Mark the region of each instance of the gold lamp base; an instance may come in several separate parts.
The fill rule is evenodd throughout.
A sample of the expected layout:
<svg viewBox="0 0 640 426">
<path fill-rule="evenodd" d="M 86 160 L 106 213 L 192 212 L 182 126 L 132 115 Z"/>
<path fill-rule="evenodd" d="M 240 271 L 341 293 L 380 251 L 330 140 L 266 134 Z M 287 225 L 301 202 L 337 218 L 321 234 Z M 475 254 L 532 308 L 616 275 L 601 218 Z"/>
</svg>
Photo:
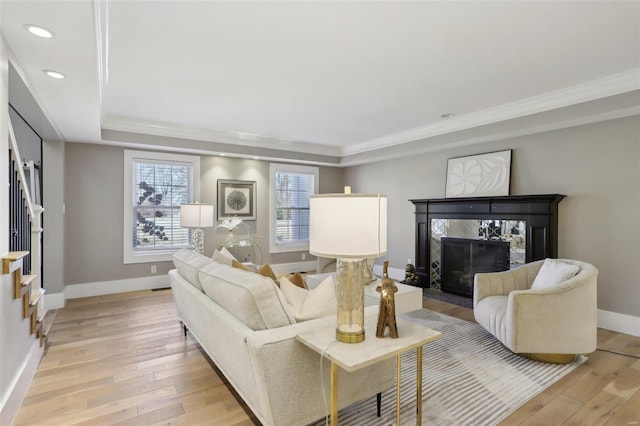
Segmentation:
<svg viewBox="0 0 640 426">
<path fill-rule="evenodd" d="M 365 334 L 364 330 L 357 332 L 353 333 L 340 331 L 339 329 L 336 329 L 336 338 L 339 342 L 350 343 L 359 343 L 365 340 Z"/>
</svg>

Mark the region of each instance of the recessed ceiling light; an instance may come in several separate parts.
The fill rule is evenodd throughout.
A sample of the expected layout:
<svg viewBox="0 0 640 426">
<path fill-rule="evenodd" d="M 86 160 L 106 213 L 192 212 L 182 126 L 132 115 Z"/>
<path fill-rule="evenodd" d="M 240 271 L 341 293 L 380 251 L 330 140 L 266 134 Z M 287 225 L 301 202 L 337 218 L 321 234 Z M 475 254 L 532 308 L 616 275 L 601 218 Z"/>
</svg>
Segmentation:
<svg viewBox="0 0 640 426">
<path fill-rule="evenodd" d="M 447 119 L 455 117 L 456 114 L 454 113 L 445 113 L 441 115 L 441 118 L 443 118 Z"/>
<path fill-rule="evenodd" d="M 34 25 L 26 25 L 25 28 L 31 33 L 36 36 L 43 38 L 51 38 L 53 37 L 53 33 L 45 28 Z"/>
<path fill-rule="evenodd" d="M 52 78 L 59 79 L 63 79 L 67 77 L 63 74 L 59 72 L 51 70 L 44 70 L 43 72 L 48 76 Z"/>
</svg>

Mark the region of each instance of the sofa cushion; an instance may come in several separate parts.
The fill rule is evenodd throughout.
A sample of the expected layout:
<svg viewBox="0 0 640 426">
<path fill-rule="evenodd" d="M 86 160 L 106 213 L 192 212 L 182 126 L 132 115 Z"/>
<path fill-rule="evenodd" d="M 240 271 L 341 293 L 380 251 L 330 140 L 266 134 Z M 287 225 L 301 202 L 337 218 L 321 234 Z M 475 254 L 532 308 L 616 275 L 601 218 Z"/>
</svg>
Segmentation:
<svg viewBox="0 0 640 426">
<path fill-rule="evenodd" d="M 210 298 L 253 330 L 261 330 L 275 328 L 295 323 L 287 313 L 287 309 L 278 295 L 277 290 L 271 279 L 252 272 L 248 272 L 223 264 L 213 263 L 201 269 L 199 277 L 205 292 Z"/>
<path fill-rule="evenodd" d="M 577 274 L 580 266 L 552 259 L 546 259 L 535 278 L 530 288 L 534 290 L 542 290 L 552 288 L 564 281 L 568 280 Z"/>
<path fill-rule="evenodd" d="M 297 321 L 304 321 L 333 314 L 335 315 L 337 311 L 337 306 L 334 281 L 332 276 L 328 276 L 315 288 L 310 290 L 301 288 L 294 284 L 285 277 L 280 277 L 280 288 L 291 308 L 294 316 Z"/>
<path fill-rule="evenodd" d="M 173 255 L 173 262 L 180 275 L 182 276 L 198 289 L 204 291 L 201 283 L 199 279 L 199 269 L 209 264 L 213 263 L 213 261 L 207 257 L 188 249 L 181 249 Z"/>
</svg>

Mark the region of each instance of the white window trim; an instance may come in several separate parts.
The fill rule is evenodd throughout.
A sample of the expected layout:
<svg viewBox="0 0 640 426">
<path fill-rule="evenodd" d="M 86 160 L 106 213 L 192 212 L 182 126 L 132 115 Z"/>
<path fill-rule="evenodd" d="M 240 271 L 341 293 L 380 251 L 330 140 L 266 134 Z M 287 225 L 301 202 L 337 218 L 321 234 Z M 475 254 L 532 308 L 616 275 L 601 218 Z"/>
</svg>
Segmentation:
<svg viewBox="0 0 640 426">
<path fill-rule="evenodd" d="M 168 261 L 172 261 L 172 256 L 177 250 L 170 250 L 156 251 L 152 254 L 142 253 L 134 253 L 131 237 L 131 231 L 133 226 L 132 203 L 132 192 L 133 160 L 138 159 L 156 161 L 182 162 L 187 163 L 193 167 L 192 185 L 194 199 L 198 200 L 200 196 L 200 156 L 195 156 L 178 154 L 128 150 L 124 150 L 124 186 L 123 233 L 123 264 L 129 264 L 144 263 Z"/>
<path fill-rule="evenodd" d="M 276 231 L 275 178 L 277 172 L 310 174 L 314 176 L 314 193 L 317 194 L 319 189 L 319 168 L 311 166 L 292 165 L 288 164 L 270 163 L 269 200 L 269 237 L 270 253 L 278 253 L 302 251 L 309 251 L 309 243 L 299 244 L 290 244 L 276 245 L 275 236 Z"/>
</svg>

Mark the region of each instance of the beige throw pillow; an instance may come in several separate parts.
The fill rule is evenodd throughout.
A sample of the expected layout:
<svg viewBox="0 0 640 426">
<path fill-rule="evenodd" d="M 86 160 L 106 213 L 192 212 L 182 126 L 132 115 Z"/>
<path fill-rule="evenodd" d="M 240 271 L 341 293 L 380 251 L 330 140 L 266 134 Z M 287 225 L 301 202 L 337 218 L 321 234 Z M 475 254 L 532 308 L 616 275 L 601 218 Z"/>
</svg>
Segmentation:
<svg viewBox="0 0 640 426">
<path fill-rule="evenodd" d="M 309 290 L 298 287 L 285 277 L 280 277 L 280 288 L 292 311 L 294 316 L 297 321 L 304 321 L 329 315 L 335 315 L 337 311 L 337 304 L 333 277 L 329 276 L 319 284 L 316 288 Z"/>
<path fill-rule="evenodd" d="M 303 276 L 300 272 L 296 272 L 295 274 L 289 276 L 288 279 L 290 282 L 303 289 L 308 289 L 308 287 L 305 280 Z"/>
<path fill-rule="evenodd" d="M 535 278 L 531 286 L 531 290 L 541 290 L 553 288 L 560 283 L 569 279 L 576 275 L 579 270 L 579 266 L 552 259 L 545 259 L 544 263 Z"/>
<path fill-rule="evenodd" d="M 272 279 L 277 286 L 279 286 L 279 283 L 275 275 L 275 274 L 269 264 L 263 264 L 258 270 L 258 274 Z"/>
<path fill-rule="evenodd" d="M 254 272 L 252 269 L 245 265 L 241 263 L 234 259 L 233 258 L 231 265 L 232 267 L 244 270 L 250 272 Z"/>
</svg>

